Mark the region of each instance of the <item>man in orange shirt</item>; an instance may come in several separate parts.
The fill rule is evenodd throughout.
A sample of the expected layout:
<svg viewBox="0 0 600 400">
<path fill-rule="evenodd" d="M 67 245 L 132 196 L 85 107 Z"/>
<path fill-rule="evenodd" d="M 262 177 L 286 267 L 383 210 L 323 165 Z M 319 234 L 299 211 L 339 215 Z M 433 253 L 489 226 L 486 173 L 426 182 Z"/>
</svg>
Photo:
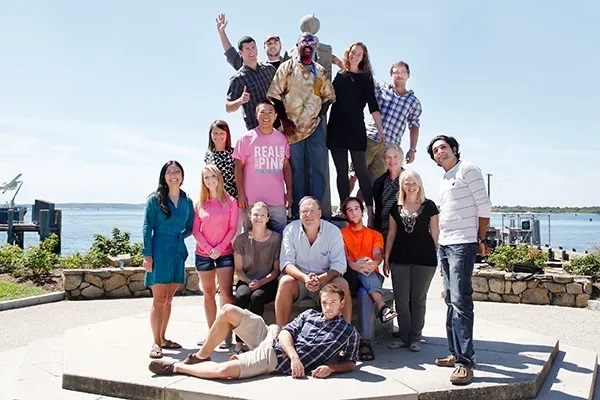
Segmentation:
<svg viewBox="0 0 600 400">
<path fill-rule="evenodd" d="M 373 335 L 372 315 L 374 302 L 377 306 L 378 312 L 377 316 L 383 322 L 389 322 L 398 314 L 385 304 L 381 290 L 384 278 L 379 271 L 378 266 L 383 261 L 383 251 L 384 243 L 382 234 L 363 225 L 364 205 L 357 197 L 350 197 L 342 203 L 341 210 L 349 225 L 341 229 L 345 248 L 348 270 L 357 274 L 360 285 L 357 292 L 359 315 L 359 323 L 358 330 L 361 337 L 359 356 L 362 361 L 369 361 L 375 358 L 370 342 Z"/>
</svg>

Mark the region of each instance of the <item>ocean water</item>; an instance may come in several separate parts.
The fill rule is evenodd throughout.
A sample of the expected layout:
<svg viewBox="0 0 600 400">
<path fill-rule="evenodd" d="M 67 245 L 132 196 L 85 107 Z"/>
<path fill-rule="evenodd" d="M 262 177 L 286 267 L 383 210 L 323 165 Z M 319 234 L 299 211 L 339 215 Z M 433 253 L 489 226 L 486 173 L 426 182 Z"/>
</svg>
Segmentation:
<svg viewBox="0 0 600 400">
<path fill-rule="evenodd" d="M 62 254 L 67 255 L 78 251 L 85 252 L 90 248 L 95 233 L 110 236 L 112 229 L 116 227 L 130 233 L 132 242 L 142 241 L 143 206 L 137 208 L 62 208 L 63 217 L 62 242 Z M 557 249 L 559 245 L 568 250 L 575 249 L 578 251 L 592 250 L 600 244 L 600 215 L 592 214 L 551 214 L 549 220 L 547 214 L 536 214 L 540 221 L 541 239 L 542 244 L 548 244 Z M 34 233 L 25 233 L 25 246 L 38 243 L 38 236 Z M 492 214 L 491 225 L 498 228 L 502 228 L 502 214 Z M 189 237 L 186 242 L 190 254 L 194 253 L 195 243 L 193 237 Z M 0 232 L 0 244 L 6 243 L 6 232 Z M 26 222 L 31 220 L 31 208 L 26 215 Z M 504 222 L 505 227 L 509 225 L 509 219 L 505 215 Z"/>
</svg>

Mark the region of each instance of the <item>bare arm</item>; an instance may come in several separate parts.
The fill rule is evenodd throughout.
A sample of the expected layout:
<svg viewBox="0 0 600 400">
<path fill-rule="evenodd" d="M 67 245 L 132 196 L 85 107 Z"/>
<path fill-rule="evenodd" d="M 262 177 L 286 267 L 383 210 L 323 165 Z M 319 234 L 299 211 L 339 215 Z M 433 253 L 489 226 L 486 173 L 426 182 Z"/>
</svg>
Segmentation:
<svg viewBox="0 0 600 400">
<path fill-rule="evenodd" d="M 284 180 L 286 188 L 285 197 L 285 203 L 286 209 L 290 209 L 292 205 L 293 201 L 292 190 L 292 169 L 291 164 L 288 158 L 284 158 L 283 170 Z"/>
<path fill-rule="evenodd" d="M 406 155 L 407 163 L 412 163 L 414 160 L 418 141 L 419 133 L 419 126 L 412 126 L 409 128 L 410 136 L 410 147 Z"/>
<path fill-rule="evenodd" d="M 272 281 L 278 277 L 279 275 L 279 259 L 275 259 L 273 263 L 273 267 L 270 273 L 269 273 L 263 278 L 260 281 L 261 286 L 266 284 Z"/>
<path fill-rule="evenodd" d="M 306 282 L 308 277 L 308 275 L 299 270 L 294 264 L 288 263 L 285 267 L 283 271 L 284 272 L 288 275 L 299 281 Z"/>
<path fill-rule="evenodd" d="M 244 190 L 243 182 L 244 172 L 244 165 L 242 161 L 238 159 L 234 159 L 234 169 L 235 181 L 238 193 L 238 205 L 241 210 L 246 210 L 248 205 Z"/>
<path fill-rule="evenodd" d="M 234 253 L 234 260 L 235 270 L 236 274 L 240 280 L 244 282 L 249 283 L 250 280 L 248 276 L 244 273 L 243 259 L 242 255 L 237 253 Z"/>
<path fill-rule="evenodd" d="M 433 239 L 436 250 L 438 248 L 439 228 L 439 215 L 435 215 L 431 217 L 430 222 L 430 227 L 429 225 L 431 235 Z"/>
<path fill-rule="evenodd" d="M 278 336 L 279 342 L 282 348 L 285 353 L 291 360 L 292 375 L 293 378 L 300 378 L 305 376 L 304 367 L 300 360 L 299 356 L 296 351 L 293 338 L 291 334 L 286 330 L 282 329 Z"/>
<path fill-rule="evenodd" d="M 335 278 L 341 276 L 341 275 L 338 271 L 329 269 L 331 270 L 321 274 L 318 277 L 320 285 L 321 284 L 327 283 L 334 279 Z"/>
<path fill-rule="evenodd" d="M 395 221 L 391 215 L 389 218 L 389 228 L 385 247 L 384 264 L 383 272 L 386 277 L 389 275 L 390 269 L 389 258 L 391 254 L 392 247 L 394 243 L 397 230 L 397 225 Z"/>
</svg>

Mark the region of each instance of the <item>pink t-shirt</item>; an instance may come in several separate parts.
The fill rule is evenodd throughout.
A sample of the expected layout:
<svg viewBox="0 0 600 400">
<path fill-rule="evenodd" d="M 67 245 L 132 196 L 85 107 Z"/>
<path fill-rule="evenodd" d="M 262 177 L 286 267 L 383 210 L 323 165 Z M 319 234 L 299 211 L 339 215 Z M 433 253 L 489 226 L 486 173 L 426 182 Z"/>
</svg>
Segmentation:
<svg viewBox="0 0 600 400">
<path fill-rule="evenodd" d="M 243 185 L 246 196 L 250 205 L 260 200 L 271 206 L 280 206 L 285 204 L 285 187 L 283 170 L 284 160 L 290 157 L 290 149 L 287 138 L 279 131 L 275 130 L 269 135 L 263 134 L 257 128 L 247 132 L 237 140 L 232 158 L 240 160 L 244 165 L 244 177 Z"/>
<path fill-rule="evenodd" d="M 236 199 L 230 196 L 226 196 L 224 205 L 217 199 L 211 199 L 205 202 L 200 212 L 195 208 L 192 232 L 197 242 L 196 249 L 196 254 L 207 257 L 212 248 L 216 248 L 222 255 L 233 254 L 232 241 L 237 231 L 238 217 L 239 210 Z"/>
</svg>

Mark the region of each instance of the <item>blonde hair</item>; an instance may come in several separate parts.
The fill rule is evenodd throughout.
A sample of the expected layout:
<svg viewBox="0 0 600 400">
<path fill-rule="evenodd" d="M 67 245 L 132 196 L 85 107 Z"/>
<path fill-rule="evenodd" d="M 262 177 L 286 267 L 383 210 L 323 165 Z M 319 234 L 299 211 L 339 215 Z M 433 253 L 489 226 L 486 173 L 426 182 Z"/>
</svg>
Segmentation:
<svg viewBox="0 0 600 400">
<path fill-rule="evenodd" d="M 399 189 L 398 204 L 404 206 L 406 198 L 406 195 L 403 186 L 408 178 L 413 178 L 416 182 L 419 187 L 418 200 L 420 204 L 424 203 L 425 199 L 425 194 L 422 180 L 420 176 L 416 171 L 410 170 L 409 171 L 405 170 L 400 175 Z"/>
<path fill-rule="evenodd" d="M 400 157 L 403 161 L 402 165 L 403 163 L 404 165 L 404 153 L 402 149 L 399 145 L 392 143 L 390 143 L 385 145 L 385 149 L 382 156 L 385 160 L 386 155 L 388 151 L 397 151 L 400 155 Z"/>
<path fill-rule="evenodd" d="M 199 212 L 203 207 L 203 206 L 210 198 L 210 192 L 209 188 L 205 185 L 204 181 L 204 177 L 205 173 L 210 172 L 214 173 L 217 179 L 217 186 L 216 190 L 217 194 L 217 199 L 223 204 L 225 204 L 226 196 L 228 196 L 224 188 L 224 184 L 222 175 L 219 169 L 214 165 L 207 165 L 203 167 L 201 175 L 201 185 L 198 202 L 196 204 L 196 208 Z"/>
</svg>

